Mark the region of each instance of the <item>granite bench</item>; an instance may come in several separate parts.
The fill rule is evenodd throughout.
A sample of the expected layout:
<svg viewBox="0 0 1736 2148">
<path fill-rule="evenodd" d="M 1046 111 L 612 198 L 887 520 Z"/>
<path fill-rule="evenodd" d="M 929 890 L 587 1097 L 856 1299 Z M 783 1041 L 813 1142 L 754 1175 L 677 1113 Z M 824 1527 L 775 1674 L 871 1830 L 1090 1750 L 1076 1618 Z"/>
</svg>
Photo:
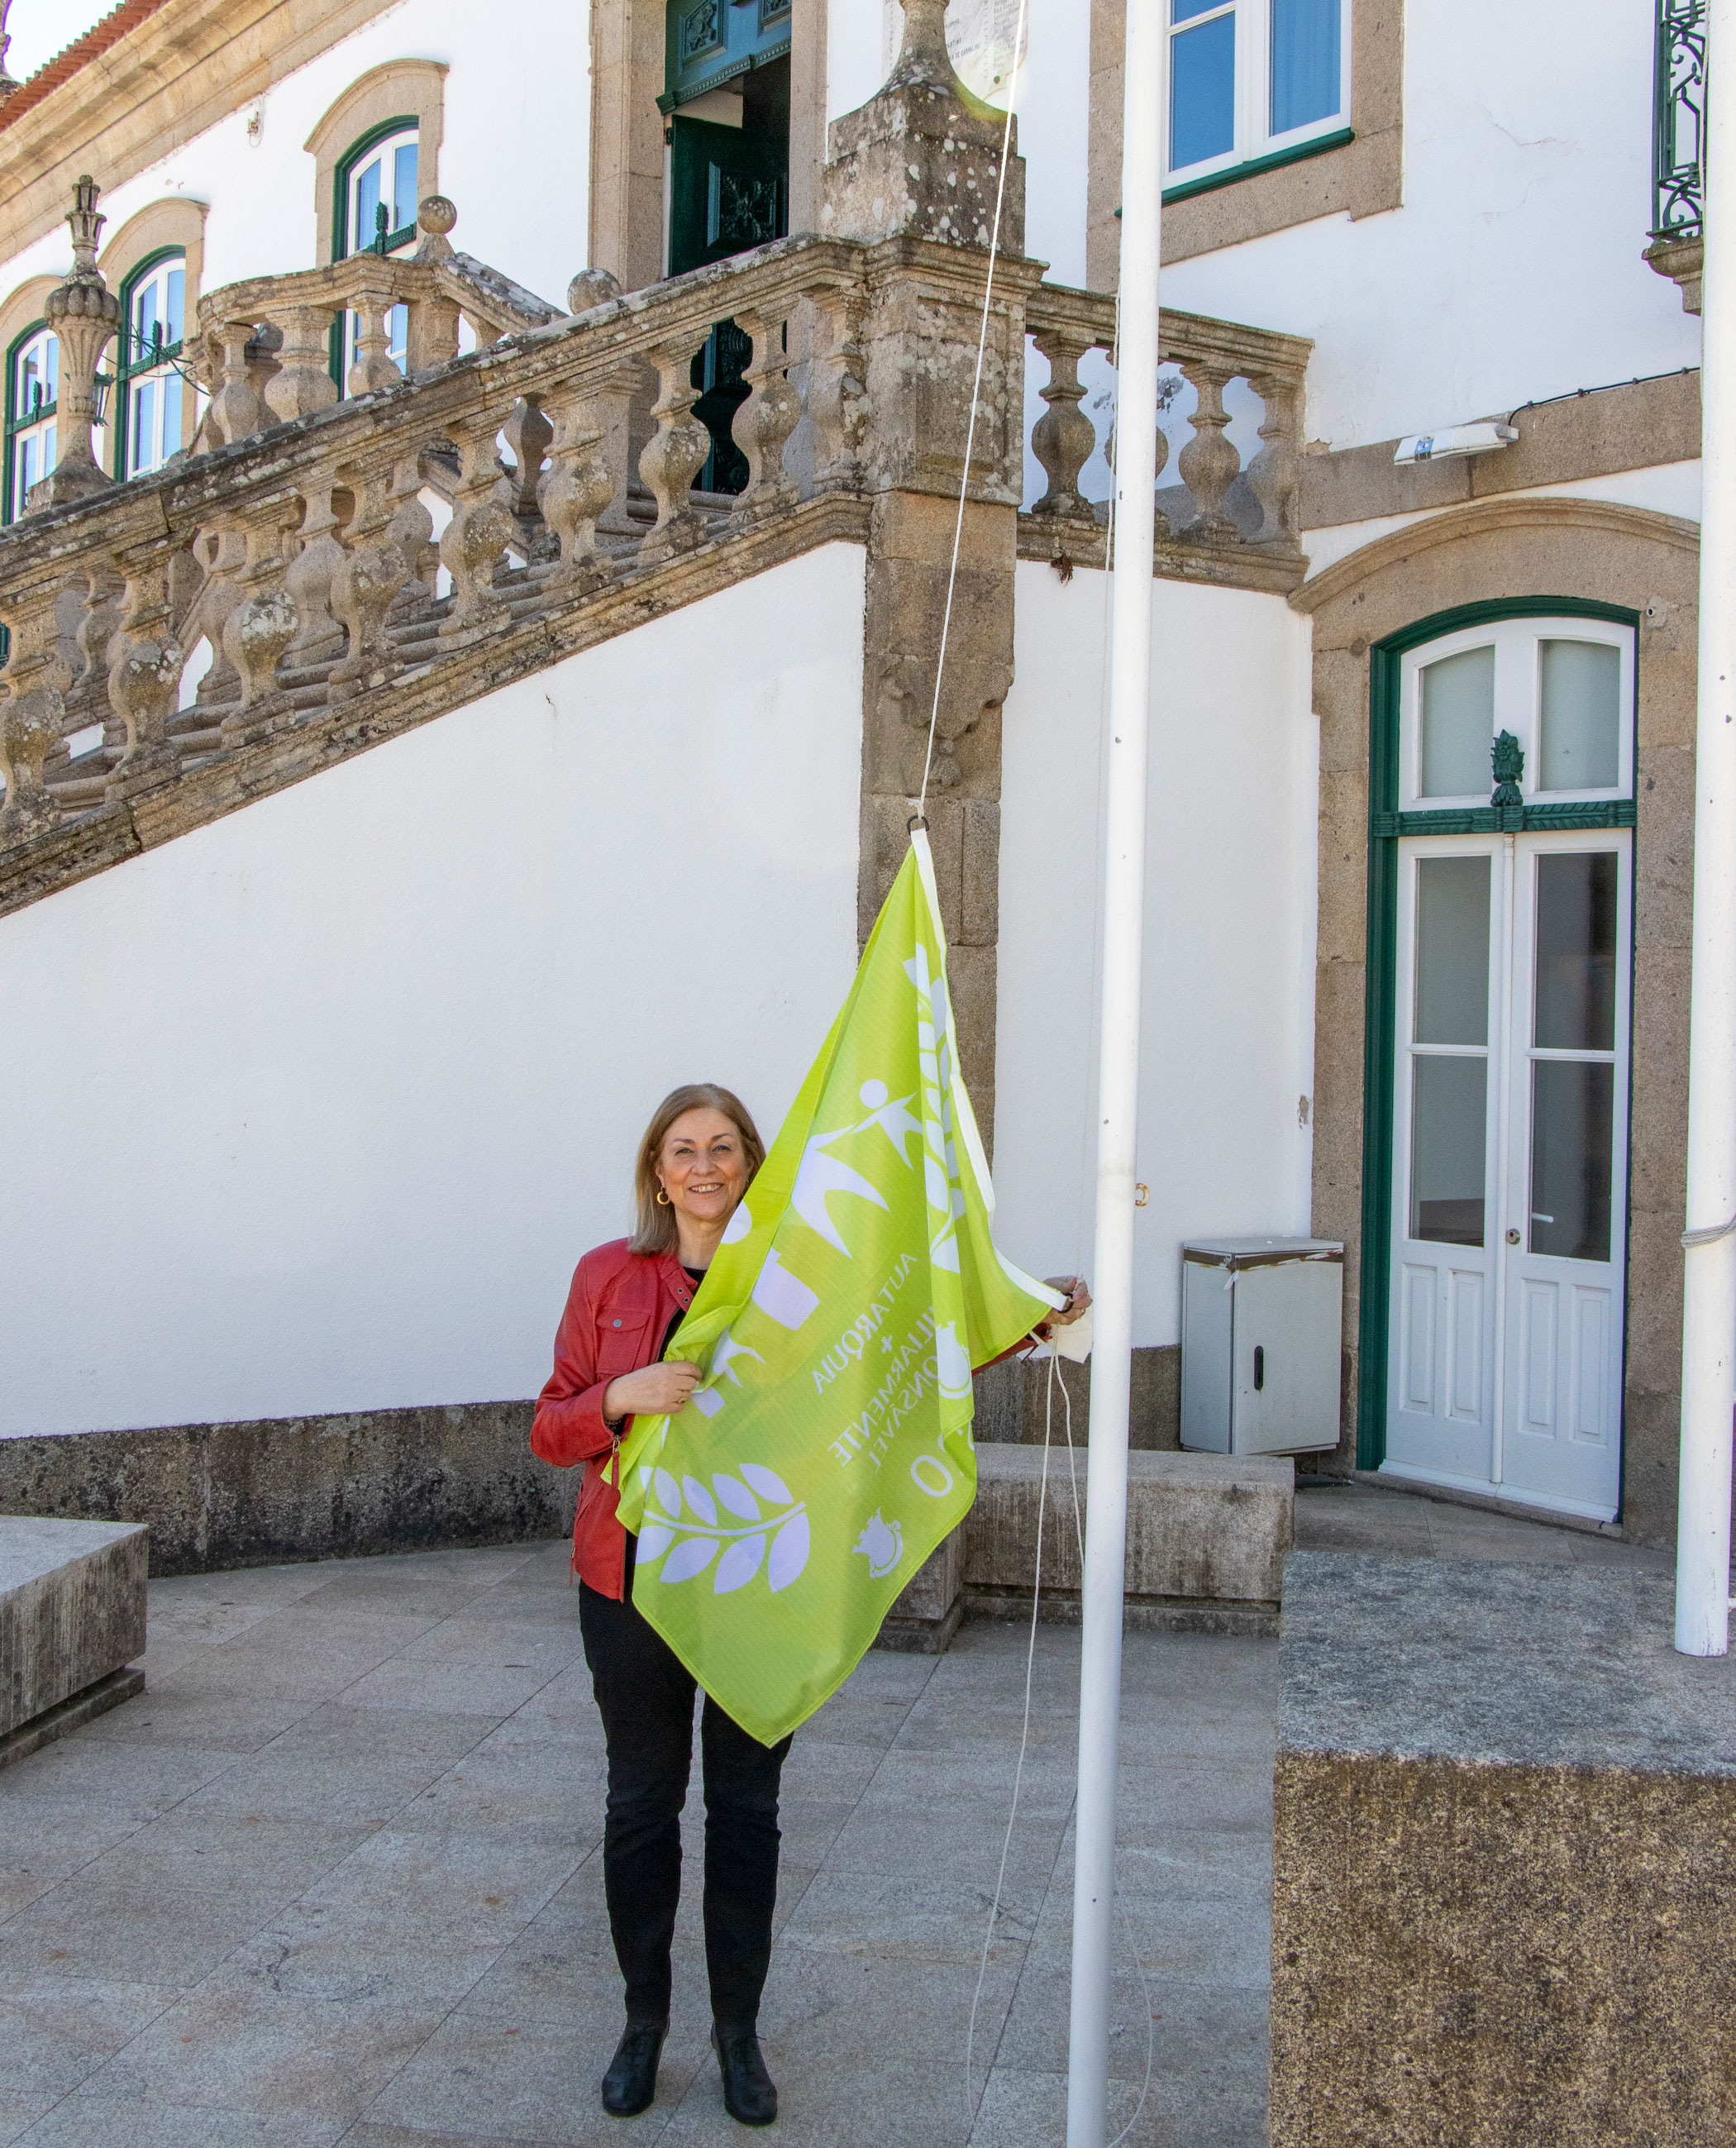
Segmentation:
<svg viewBox="0 0 1736 2148">
<path fill-rule="evenodd" d="M 0 1515 L 0 1764 L 21 1757 L 143 1690 L 145 1674 L 131 1662 L 145 1649 L 148 1529 L 138 1525 Z"/>
</svg>

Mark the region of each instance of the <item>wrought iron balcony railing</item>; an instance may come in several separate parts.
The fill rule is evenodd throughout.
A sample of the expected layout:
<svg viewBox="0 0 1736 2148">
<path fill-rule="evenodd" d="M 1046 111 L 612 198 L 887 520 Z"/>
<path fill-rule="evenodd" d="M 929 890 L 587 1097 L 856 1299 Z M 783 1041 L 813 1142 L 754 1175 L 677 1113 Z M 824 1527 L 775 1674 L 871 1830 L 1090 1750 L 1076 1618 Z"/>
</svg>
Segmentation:
<svg viewBox="0 0 1736 2148">
<path fill-rule="evenodd" d="M 1703 215 L 1703 161 L 1706 88 L 1706 0 L 1658 0 L 1654 71 L 1654 131 L 1653 134 L 1654 239 L 1673 241 L 1700 237 Z"/>
</svg>

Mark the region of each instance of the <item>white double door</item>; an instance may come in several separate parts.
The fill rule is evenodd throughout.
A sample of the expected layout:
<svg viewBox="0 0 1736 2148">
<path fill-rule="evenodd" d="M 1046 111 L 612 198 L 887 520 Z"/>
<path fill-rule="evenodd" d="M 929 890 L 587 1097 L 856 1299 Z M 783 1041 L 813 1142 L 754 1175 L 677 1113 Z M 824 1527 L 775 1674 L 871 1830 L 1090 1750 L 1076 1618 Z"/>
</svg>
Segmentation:
<svg viewBox="0 0 1736 2148">
<path fill-rule="evenodd" d="M 1618 1508 L 1624 1287 L 1631 923 L 1631 836 L 1614 831 L 1407 840 L 1399 847 L 1387 1471 L 1585 1516 L 1610 1519 Z"/>
</svg>

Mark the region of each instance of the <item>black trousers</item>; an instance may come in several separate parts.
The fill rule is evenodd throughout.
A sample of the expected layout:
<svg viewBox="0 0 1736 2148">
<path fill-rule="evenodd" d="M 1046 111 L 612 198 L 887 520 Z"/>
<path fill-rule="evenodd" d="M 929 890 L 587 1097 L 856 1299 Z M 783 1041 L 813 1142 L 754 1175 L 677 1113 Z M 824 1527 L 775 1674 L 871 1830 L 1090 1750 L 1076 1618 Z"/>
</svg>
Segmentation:
<svg viewBox="0 0 1736 2148">
<path fill-rule="evenodd" d="M 680 1891 L 681 1854 L 679 1822 L 690 1773 L 695 1679 L 628 1599 L 618 1603 L 580 1583 L 580 1631 L 607 1743 L 608 1781 L 604 1853 L 605 1895 L 630 2021 L 667 2025 L 671 2002 L 670 1950 Z M 700 1717 L 703 1783 L 706 1812 L 703 1910 L 707 1965 L 714 2019 L 721 2034 L 754 2027 L 770 1959 L 779 1854 L 778 1796 L 781 1767 L 791 1740 L 768 1748 L 744 1731 L 708 1695 Z"/>
</svg>

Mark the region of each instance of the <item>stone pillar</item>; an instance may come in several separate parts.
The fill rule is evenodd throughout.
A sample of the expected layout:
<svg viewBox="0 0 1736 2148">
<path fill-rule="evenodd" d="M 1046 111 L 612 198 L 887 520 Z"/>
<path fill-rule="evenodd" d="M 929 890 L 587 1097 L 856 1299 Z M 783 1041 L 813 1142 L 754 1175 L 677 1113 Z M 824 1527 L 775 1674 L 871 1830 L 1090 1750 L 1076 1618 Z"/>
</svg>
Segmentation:
<svg viewBox="0 0 1736 2148">
<path fill-rule="evenodd" d="M 58 505 L 88 496 L 113 481 L 95 464 L 91 437 L 96 414 L 94 378 L 103 351 L 120 323 L 118 301 L 108 290 L 94 258 L 104 217 L 95 210 L 101 190 L 87 173 L 75 183 L 73 208 L 67 218 L 73 237 L 74 266 L 68 279 L 48 295 L 43 310 L 60 345 L 56 466 L 48 480 L 48 504 Z"/>
<path fill-rule="evenodd" d="M 865 356 L 867 425 L 859 447 L 871 504 L 864 633 L 864 735 L 858 937 L 865 939 L 903 855 L 921 782 L 946 605 L 1005 118 L 963 89 L 946 53 L 943 0 L 905 0 L 905 40 L 891 77 L 871 101 L 833 123 L 820 211 L 822 232 L 874 243 L 860 348 Z M 1024 262 L 1024 173 L 1015 137 L 1001 213 L 1000 247 L 926 808 L 946 925 L 961 1068 L 986 1142 L 993 1142 L 1001 706 L 1013 677 L 1013 583 L 1022 472 L 1024 302 L 1037 272 Z"/>
</svg>

